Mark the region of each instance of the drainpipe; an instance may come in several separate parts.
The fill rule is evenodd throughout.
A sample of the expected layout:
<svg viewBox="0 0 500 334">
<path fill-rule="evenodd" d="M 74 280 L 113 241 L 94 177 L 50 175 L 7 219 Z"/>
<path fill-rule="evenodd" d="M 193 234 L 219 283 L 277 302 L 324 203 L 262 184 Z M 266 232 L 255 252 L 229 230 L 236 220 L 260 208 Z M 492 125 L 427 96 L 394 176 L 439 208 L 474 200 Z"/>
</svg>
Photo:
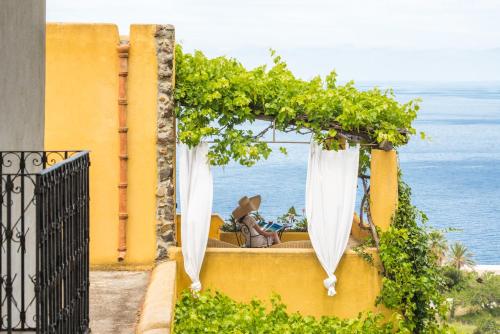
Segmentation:
<svg viewBox="0 0 500 334">
<path fill-rule="evenodd" d="M 128 65 L 128 58 L 130 45 L 128 41 L 121 41 L 117 48 L 119 60 L 119 80 L 118 103 L 118 112 L 119 126 L 118 130 L 119 136 L 119 156 L 120 166 L 118 190 L 119 188 L 119 215 L 118 238 L 118 261 L 123 261 L 125 258 L 127 248 L 126 247 L 126 230 L 128 218 L 127 199 L 128 175 L 127 177 L 128 163 L 127 134 L 128 130 L 127 125 L 127 87 Z"/>
</svg>

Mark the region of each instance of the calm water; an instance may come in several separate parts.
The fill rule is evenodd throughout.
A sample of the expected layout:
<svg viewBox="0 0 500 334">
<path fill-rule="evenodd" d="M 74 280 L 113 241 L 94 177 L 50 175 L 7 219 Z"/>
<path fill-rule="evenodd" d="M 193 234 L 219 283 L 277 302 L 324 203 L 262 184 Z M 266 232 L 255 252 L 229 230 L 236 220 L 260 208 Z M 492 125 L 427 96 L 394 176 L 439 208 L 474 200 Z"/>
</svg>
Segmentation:
<svg viewBox="0 0 500 334">
<path fill-rule="evenodd" d="M 405 180 L 412 186 L 415 204 L 427 214 L 431 225 L 440 228 L 458 228 L 462 231 L 448 233 L 448 239 L 462 241 L 474 253 L 476 262 L 480 264 L 500 264 L 500 224 L 498 220 L 500 213 L 500 83 L 436 84 L 391 83 L 399 100 L 403 101 L 420 96 L 423 100 L 419 118 L 415 125 L 417 130 L 426 132 L 429 139 L 425 141 L 415 138 L 401 151 L 399 156 Z M 308 145 L 287 145 L 288 157 L 276 152 L 269 159 L 249 168 L 234 164 L 214 170 L 215 191 L 214 196 L 214 211 L 227 218 L 242 195 L 262 194 L 263 200 L 261 211 L 266 218 L 273 220 L 293 205 L 301 211 L 304 206 L 304 196 Z M 358 85 L 362 88 L 377 85 L 384 87 L 383 82 Z M 308 140 L 305 136 L 293 139 Z M 261 124 L 251 126 L 261 128 Z"/>
</svg>

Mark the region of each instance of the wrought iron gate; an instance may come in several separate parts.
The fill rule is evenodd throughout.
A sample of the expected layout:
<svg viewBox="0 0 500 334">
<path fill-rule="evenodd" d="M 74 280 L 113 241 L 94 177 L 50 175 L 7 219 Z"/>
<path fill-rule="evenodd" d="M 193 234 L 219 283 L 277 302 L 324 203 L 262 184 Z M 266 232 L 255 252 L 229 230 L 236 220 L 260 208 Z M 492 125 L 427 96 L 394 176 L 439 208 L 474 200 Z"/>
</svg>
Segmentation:
<svg viewBox="0 0 500 334">
<path fill-rule="evenodd" d="M 9 333 L 20 331 L 27 332 L 64 334 L 89 333 L 89 164 L 89 154 L 85 151 L 30 151 L 18 152 L 0 152 L 0 316 L 0 331 Z"/>
</svg>

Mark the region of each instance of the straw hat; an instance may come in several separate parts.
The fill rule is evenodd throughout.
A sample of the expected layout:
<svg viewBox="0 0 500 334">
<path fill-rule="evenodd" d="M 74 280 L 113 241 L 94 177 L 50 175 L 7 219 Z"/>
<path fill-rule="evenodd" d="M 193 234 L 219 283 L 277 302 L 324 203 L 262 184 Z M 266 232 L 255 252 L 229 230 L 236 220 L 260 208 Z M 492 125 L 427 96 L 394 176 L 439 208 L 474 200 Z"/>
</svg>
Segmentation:
<svg viewBox="0 0 500 334">
<path fill-rule="evenodd" d="M 239 204 L 237 208 L 232 212 L 233 217 L 237 220 L 243 217 L 253 211 L 257 211 L 259 209 L 261 201 L 261 195 L 257 195 L 249 198 L 246 196 L 242 197 L 239 201 L 238 204 Z"/>
</svg>

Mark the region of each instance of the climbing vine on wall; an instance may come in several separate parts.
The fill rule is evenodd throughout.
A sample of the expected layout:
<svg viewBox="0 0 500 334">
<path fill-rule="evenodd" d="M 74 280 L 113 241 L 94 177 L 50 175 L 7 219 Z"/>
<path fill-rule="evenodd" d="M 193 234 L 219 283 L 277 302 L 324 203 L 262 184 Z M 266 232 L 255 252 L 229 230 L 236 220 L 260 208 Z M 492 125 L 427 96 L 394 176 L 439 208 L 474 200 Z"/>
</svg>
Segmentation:
<svg viewBox="0 0 500 334">
<path fill-rule="evenodd" d="M 427 217 L 411 203 L 411 188 L 402 181 L 400 174 L 398 189 L 399 193 L 397 210 L 392 223 L 388 230 L 381 235 L 380 242 L 380 257 L 384 267 L 384 273 L 382 290 L 377 302 L 382 304 L 389 308 L 399 311 L 403 315 L 405 328 L 409 329 L 412 333 L 448 333 L 448 328 L 438 320 L 445 318 L 447 306 L 440 290 L 444 282 L 436 257 L 429 247 L 429 235 L 426 227 Z"/>
<path fill-rule="evenodd" d="M 338 84 L 336 72 L 332 72 L 324 78 L 318 76 L 310 80 L 303 80 L 294 76 L 282 59 L 272 51 L 273 67 L 260 66 L 248 71 L 238 60 L 226 57 L 208 58 L 201 52 L 184 53 L 181 46 L 176 46 L 176 85 L 175 96 L 178 125 L 178 140 L 190 146 L 194 146 L 204 139 L 211 138 L 214 142 L 209 151 L 210 162 L 214 165 L 224 165 L 233 160 L 249 167 L 260 159 L 268 157 L 272 149 L 260 140 L 274 125 L 279 131 L 309 134 L 327 149 L 338 149 L 338 143 L 341 138 L 382 147 L 398 146 L 406 143 L 415 130 L 411 125 L 419 109 L 418 99 L 402 103 L 396 101 L 393 91 L 375 88 L 364 91 L 358 90 L 352 82 L 342 85 Z M 268 126 L 257 134 L 245 126 L 260 119 L 270 121 Z"/>
</svg>

